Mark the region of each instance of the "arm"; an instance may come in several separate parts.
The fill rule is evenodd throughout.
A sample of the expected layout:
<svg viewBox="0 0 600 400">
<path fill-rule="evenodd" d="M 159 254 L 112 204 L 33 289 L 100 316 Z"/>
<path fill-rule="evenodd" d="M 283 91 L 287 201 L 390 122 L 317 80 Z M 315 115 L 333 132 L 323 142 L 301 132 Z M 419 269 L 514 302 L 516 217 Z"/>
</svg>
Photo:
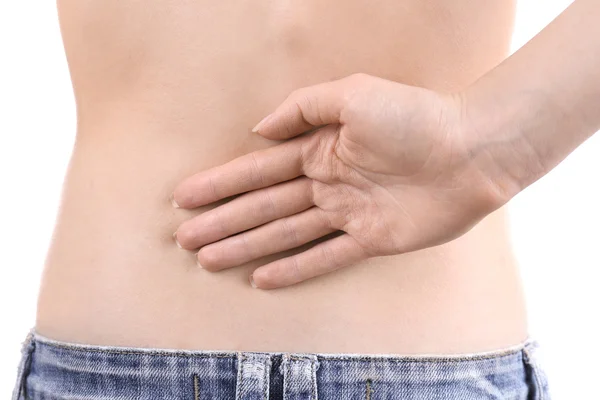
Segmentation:
<svg viewBox="0 0 600 400">
<path fill-rule="evenodd" d="M 600 128 L 600 12 L 600 3 L 596 0 L 577 0 L 533 39 L 498 66 L 479 79 L 461 94 L 464 113 L 472 137 L 471 156 L 478 165 L 487 172 L 500 191 L 509 199 L 552 169 L 579 145 Z"/>
</svg>

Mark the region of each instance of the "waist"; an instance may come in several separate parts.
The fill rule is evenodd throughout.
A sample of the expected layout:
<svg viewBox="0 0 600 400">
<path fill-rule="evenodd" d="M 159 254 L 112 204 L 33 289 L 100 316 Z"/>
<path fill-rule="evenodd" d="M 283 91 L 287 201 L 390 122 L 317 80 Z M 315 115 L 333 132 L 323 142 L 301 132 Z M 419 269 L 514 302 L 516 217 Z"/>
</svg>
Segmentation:
<svg viewBox="0 0 600 400">
<path fill-rule="evenodd" d="M 248 284 L 247 277 L 254 268 L 286 253 L 216 273 L 197 269 L 193 253 L 176 248 L 171 235 L 180 223 L 206 210 L 174 210 L 167 199 L 175 184 L 187 175 L 234 157 L 211 150 L 209 140 L 197 150 L 178 148 L 176 140 L 159 144 L 151 140 L 136 142 L 131 135 L 120 135 L 116 127 L 105 135 L 88 135 L 77 142 L 65 182 L 63 200 L 45 270 L 39 300 L 37 327 L 40 333 L 59 340 L 110 345 L 189 349 L 194 348 L 264 351 L 362 352 L 375 353 L 471 352 L 513 345 L 526 336 L 525 314 L 518 275 L 506 234 L 504 210 L 498 210 L 462 237 L 445 245 L 398 256 L 374 258 L 292 287 L 273 291 L 254 290 Z"/>
<path fill-rule="evenodd" d="M 529 340 L 512 347 L 492 352 L 472 354 L 407 356 L 399 355 L 240 352 L 159 350 L 138 348 L 104 347 L 57 342 L 34 334 L 26 343 L 23 350 L 23 360 L 16 391 L 29 399 L 47 396 L 84 396 L 88 398 L 172 398 L 175 393 L 180 397 L 209 399 L 226 398 L 253 399 L 284 398 L 337 399 L 389 397 L 394 399 L 399 393 L 417 399 L 434 398 L 458 399 L 466 398 L 491 399 L 499 396 L 523 399 L 532 396 L 548 396 L 547 379 L 539 364 L 537 343 Z"/>
</svg>

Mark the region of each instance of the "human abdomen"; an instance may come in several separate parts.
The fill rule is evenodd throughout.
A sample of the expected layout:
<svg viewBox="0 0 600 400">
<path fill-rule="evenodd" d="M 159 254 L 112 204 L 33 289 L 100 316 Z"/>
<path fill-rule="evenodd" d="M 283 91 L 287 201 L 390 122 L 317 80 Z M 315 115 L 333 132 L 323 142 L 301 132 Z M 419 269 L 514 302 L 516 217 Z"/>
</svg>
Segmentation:
<svg viewBox="0 0 600 400">
<path fill-rule="evenodd" d="M 207 209 L 188 211 L 173 209 L 167 198 L 177 183 L 185 177 L 248 152 L 276 144 L 251 133 L 250 128 L 296 88 L 361 72 L 411 84 L 447 91 L 461 89 L 501 61 L 508 53 L 514 5 L 501 0 L 474 5 L 467 1 L 318 1 L 182 1 L 58 0 L 61 25 L 77 102 L 78 128 L 76 143 L 65 184 L 62 205 L 45 268 L 38 306 L 37 330 L 43 335 L 64 341 L 123 346 L 228 350 L 377 353 L 471 352 L 508 346 L 526 338 L 525 314 L 518 276 L 506 236 L 504 210 L 496 211 L 463 237 L 445 245 L 405 255 L 373 259 L 285 289 L 265 291 L 251 289 L 246 278 L 253 268 L 283 254 L 214 274 L 196 267 L 193 253 L 176 248 L 171 236 L 180 223 Z"/>
</svg>

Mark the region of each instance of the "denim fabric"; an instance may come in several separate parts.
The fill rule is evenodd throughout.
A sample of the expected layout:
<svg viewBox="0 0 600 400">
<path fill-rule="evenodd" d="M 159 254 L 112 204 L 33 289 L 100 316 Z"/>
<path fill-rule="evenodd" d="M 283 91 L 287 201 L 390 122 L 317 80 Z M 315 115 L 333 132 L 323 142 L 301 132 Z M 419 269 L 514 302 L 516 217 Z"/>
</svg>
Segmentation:
<svg viewBox="0 0 600 400">
<path fill-rule="evenodd" d="M 199 400 L 387 400 L 395 399 L 422 400 L 454 399 L 459 400 L 477 399 L 549 400 L 547 380 L 536 359 L 537 344 L 531 340 L 517 347 L 497 352 L 451 356 L 408 356 L 386 355 L 241 352 L 164 350 L 81 345 L 58 342 L 31 333 L 24 344 L 18 379 L 12 400 L 94 399 L 147 400 L 176 399 Z"/>
</svg>

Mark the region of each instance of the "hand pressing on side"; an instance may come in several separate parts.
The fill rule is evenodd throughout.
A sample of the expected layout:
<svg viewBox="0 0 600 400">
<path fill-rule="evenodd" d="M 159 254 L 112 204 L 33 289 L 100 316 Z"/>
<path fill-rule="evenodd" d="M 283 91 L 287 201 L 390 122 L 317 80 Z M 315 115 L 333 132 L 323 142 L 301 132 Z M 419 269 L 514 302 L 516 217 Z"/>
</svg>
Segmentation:
<svg viewBox="0 0 600 400">
<path fill-rule="evenodd" d="M 342 79 L 296 90 L 271 114 L 261 121 L 253 131 L 269 139 L 291 139 L 270 148 L 245 155 L 223 165 L 199 173 L 184 180 L 174 190 L 173 199 L 180 208 L 192 209 L 234 195 L 243 194 L 228 202 L 181 224 L 176 233 L 177 242 L 185 249 L 199 249 L 197 256 L 200 264 L 207 270 L 216 271 L 240 265 L 263 256 L 288 250 L 335 232 L 340 233 L 298 254 L 277 260 L 256 269 L 251 277 L 254 286 L 265 289 L 287 286 L 346 266 L 369 257 L 400 254 L 441 244 L 461 236 L 487 215 L 504 204 L 509 198 L 470 157 L 472 147 L 476 145 L 465 120 L 462 97 L 458 94 L 444 94 L 363 74 L 356 74 Z"/>
<path fill-rule="evenodd" d="M 293 139 L 271 148 L 258 151 L 188 178 L 174 190 L 174 200 L 183 208 L 194 208 L 235 194 L 246 193 L 229 202 L 180 225 L 176 237 L 186 249 L 200 248 L 198 259 L 208 270 L 219 270 L 300 245 L 338 231 L 310 249 L 256 268 L 253 278 L 259 288 L 274 288 L 293 284 L 373 256 L 400 254 L 447 242 L 463 234 L 484 217 L 554 168 L 582 143 L 600 129 L 600 7 L 598 1 L 575 1 L 562 14 L 519 50 L 457 94 L 444 94 L 360 74 L 294 91 L 256 130 L 270 139 Z"/>
</svg>

